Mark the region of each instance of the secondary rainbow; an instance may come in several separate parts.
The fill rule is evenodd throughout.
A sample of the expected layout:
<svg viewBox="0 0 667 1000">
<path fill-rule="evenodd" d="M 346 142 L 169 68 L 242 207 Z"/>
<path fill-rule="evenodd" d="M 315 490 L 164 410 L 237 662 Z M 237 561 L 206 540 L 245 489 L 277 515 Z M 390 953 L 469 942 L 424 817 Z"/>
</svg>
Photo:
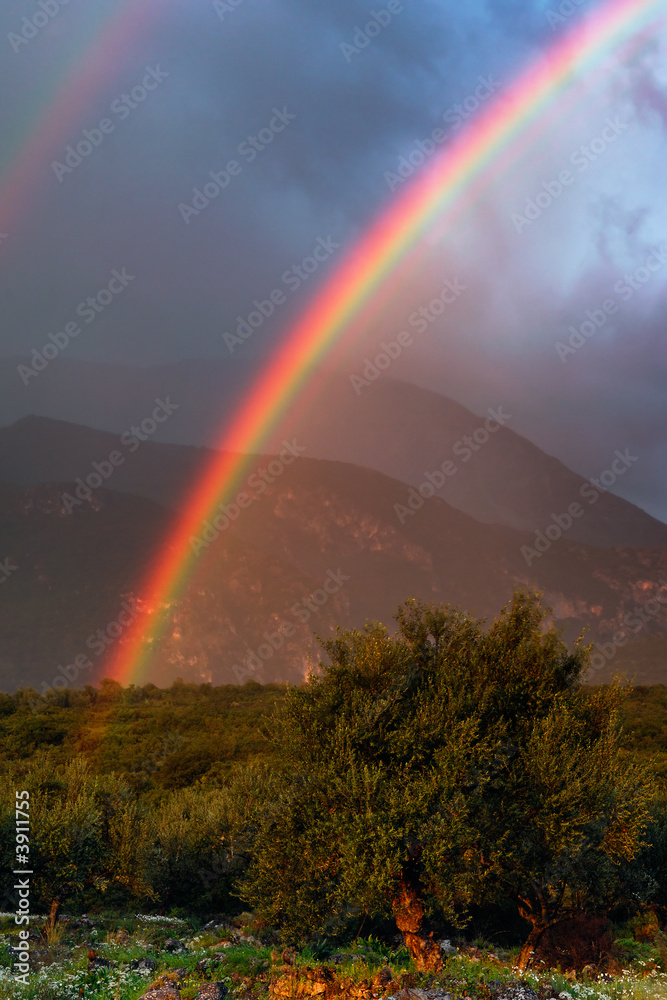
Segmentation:
<svg viewBox="0 0 667 1000">
<path fill-rule="evenodd" d="M 93 37 L 88 40 L 88 50 L 83 55 L 78 52 L 69 60 L 73 67 L 50 97 L 48 104 L 30 118 L 27 114 L 22 139 L 17 138 L 0 173 L 0 227 L 8 236 L 7 248 L 20 234 L 15 228 L 22 214 L 33 210 L 43 191 L 58 190 L 58 185 L 50 165 L 52 160 L 61 156 L 70 135 L 77 129 L 94 124 L 88 117 L 96 100 L 117 76 L 130 44 L 138 41 L 164 12 L 159 0 L 125 0 L 114 14 L 93 31 Z M 16 53 L 15 59 L 26 59 L 31 51 L 27 46 Z M 59 12 L 58 18 L 66 18 L 69 11 L 66 7 Z M 46 38 L 35 40 L 32 45 L 37 46 L 48 42 Z"/>
<path fill-rule="evenodd" d="M 531 68 L 451 146 L 445 149 L 419 179 L 400 195 L 348 255 L 260 374 L 220 441 L 216 456 L 194 489 L 149 574 L 140 594 L 149 610 L 116 655 L 109 673 L 123 684 L 143 682 L 150 657 L 168 619 L 168 608 L 181 592 L 198 557 L 196 541 L 218 505 L 237 492 L 248 463 L 247 455 L 260 451 L 278 420 L 325 356 L 347 331 L 368 316 L 385 282 L 409 256 L 433 221 L 447 218 L 473 197 L 493 169 L 502 169 L 542 121 L 544 113 L 566 99 L 570 84 L 595 68 L 606 55 L 665 16 L 664 0 L 619 0 L 607 4 L 561 40 Z"/>
</svg>

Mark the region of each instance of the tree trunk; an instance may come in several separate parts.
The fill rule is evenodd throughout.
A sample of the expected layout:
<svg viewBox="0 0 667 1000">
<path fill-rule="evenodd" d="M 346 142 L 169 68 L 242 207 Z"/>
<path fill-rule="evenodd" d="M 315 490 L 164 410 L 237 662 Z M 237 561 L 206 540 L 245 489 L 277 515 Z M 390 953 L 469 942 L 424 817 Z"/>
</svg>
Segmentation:
<svg viewBox="0 0 667 1000">
<path fill-rule="evenodd" d="M 398 930 L 402 933 L 408 951 L 420 972 L 439 972 L 444 965 L 441 947 L 433 940 L 433 934 L 424 932 L 424 911 L 418 892 L 402 878 L 398 894 L 393 901 L 392 908 Z"/>
<path fill-rule="evenodd" d="M 47 934 L 52 933 L 57 921 L 58 912 L 60 905 L 60 899 L 56 898 L 52 902 L 47 920 L 45 926 L 45 930 Z"/>
<path fill-rule="evenodd" d="M 530 965 L 535 951 L 542 937 L 550 925 L 535 922 L 526 940 L 521 949 L 518 964 L 518 968 L 520 972 L 524 972 Z"/>
</svg>

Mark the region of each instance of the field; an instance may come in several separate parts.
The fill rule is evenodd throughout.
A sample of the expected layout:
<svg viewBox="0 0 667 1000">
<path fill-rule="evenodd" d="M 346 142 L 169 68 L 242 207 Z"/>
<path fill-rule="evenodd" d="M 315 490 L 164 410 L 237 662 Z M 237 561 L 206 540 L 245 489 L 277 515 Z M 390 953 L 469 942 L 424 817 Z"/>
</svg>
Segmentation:
<svg viewBox="0 0 667 1000">
<path fill-rule="evenodd" d="M 113 682 L 103 683 L 101 692 L 90 687 L 80 691 L 65 691 L 42 699 L 26 691 L 8 695 L 0 693 L 0 773 L 11 770 L 15 765 L 28 766 L 32 759 L 48 749 L 55 764 L 62 764 L 79 753 L 87 758 L 96 774 L 118 773 L 158 798 L 169 791 L 198 783 L 213 786 L 222 783 L 235 764 L 270 758 L 272 720 L 285 695 L 285 685 L 261 685 L 250 682 L 241 687 L 176 683 L 168 690 L 153 686 L 122 688 Z M 655 773 L 667 788 L 667 686 L 635 687 L 624 704 L 625 725 L 629 738 L 629 749 L 654 762 Z"/>
<path fill-rule="evenodd" d="M 552 970 L 532 971 L 519 981 L 512 964 L 519 950 L 502 951 L 481 940 L 473 943 L 453 942 L 459 951 L 448 958 L 442 975 L 417 975 L 405 948 L 372 937 L 359 939 L 335 950 L 326 941 L 299 951 L 284 951 L 276 936 L 257 927 L 248 913 L 230 923 L 212 922 L 202 927 L 185 919 L 149 915 L 126 918 L 62 918 L 49 944 L 36 931 L 31 944 L 39 961 L 27 987 L 17 984 L 10 971 L 13 923 L 4 915 L 0 937 L 0 1000 L 137 1000 L 155 983 L 175 982 L 182 1000 L 192 1000 L 208 982 L 224 983 L 230 998 L 242 1000 L 272 996 L 284 998 L 297 982 L 328 981 L 327 995 L 344 995 L 358 998 L 388 997 L 407 990 L 406 999 L 421 1000 L 438 994 L 485 1000 L 500 994 L 504 985 L 522 983 L 530 987 L 541 1000 L 559 996 L 564 1000 L 657 1000 L 667 997 L 667 943 L 661 936 L 656 943 L 638 943 L 631 936 L 617 938 L 614 951 L 621 967 L 616 975 L 597 978 Z M 88 957 L 90 948 L 107 965 L 95 967 Z M 391 970 L 392 980 L 381 986 L 382 979 L 387 969 Z"/>
<path fill-rule="evenodd" d="M 151 833 L 152 854 L 142 855 L 146 882 L 110 884 L 102 894 L 91 882 L 72 892 L 54 929 L 47 933 L 48 887 L 37 888 L 31 925 L 29 984 L 20 984 L 12 970 L 18 933 L 11 913 L 0 914 L 0 1000 L 138 1000 L 152 986 L 173 982 L 180 1000 L 194 1000 L 207 983 L 222 983 L 232 999 L 245 1000 L 346 996 L 366 1000 L 412 991 L 412 1000 L 436 1000 L 441 996 L 487 1000 L 503 995 L 502 984 L 517 983 L 516 963 L 525 927 L 518 918 L 473 919 L 465 935 L 440 928 L 457 949 L 448 957 L 443 974 L 418 974 L 394 926 L 370 922 L 329 940 L 319 937 L 285 953 L 286 939 L 244 910 L 218 848 L 216 816 L 230 824 L 227 780 L 234 770 L 272 765 L 274 715 L 286 696 L 284 686 L 209 687 L 177 683 L 170 689 L 121 687 L 108 682 L 100 690 L 66 691 L 45 701 L 26 691 L 0 696 L 0 778 L 6 783 L 41 774 L 39 796 L 80 794 L 62 775 L 75 757 L 85 762 L 91 799 L 116 809 L 119 791 L 137 804 L 137 817 Z M 654 924 L 648 929 L 630 912 L 611 914 L 613 947 L 606 960 L 577 973 L 550 967 L 526 973 L 524 999 L 643 1000 L 667 997 L 667 940 L 657 924 L 665 924 L 661 907 L 647 912 Z M 667 687 L 634 690 L 623 705 L 629 752 L 651 761 L 664 792 L 667 775 Z M 14 906 L 11 875 L 4 880 L 4 909 Z M 57 850 L 47 843 L 36 849 L 57 860 Z M 6 814 L 6 832 L 12 836 L 12 817 Z M 52 782 L 61 774 L 60 792 Z"/>
</svg>

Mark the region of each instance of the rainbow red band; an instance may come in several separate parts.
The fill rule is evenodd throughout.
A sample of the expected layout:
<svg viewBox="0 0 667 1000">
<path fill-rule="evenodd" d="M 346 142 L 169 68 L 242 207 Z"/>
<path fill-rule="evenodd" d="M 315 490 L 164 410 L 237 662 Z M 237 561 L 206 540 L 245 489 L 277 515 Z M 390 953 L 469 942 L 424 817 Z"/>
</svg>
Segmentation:
<svg viewBox="0 0 667 1000">
<path fill-rule="evenodd" d="M 219 503 L 227 500 L 238 487 L 248 461 L 246 455 L 260 451 L 282 414 L 319 363 L 349 328 L 372 309 L 373 299 L 435 220 L 439 220 L 482 183 L 487 172 L 509 150 L 582 72 L 615 48 L 665 15 L 664 4 L 655 0 L 615 0 L 565 38 L 516 82 L 497 105 L 491 106 L 453 146 L 444 150 L 422 177 L 403 192 L 348 255 L 256 381 L 219 443 L 220 452 L 199 481 L 148 577 L 143 590 L 153 611 L 118 653 L 111 674 L 124 684 L 144 681 L 150 662 L 150 649 L 158 641 L 168 616 L 168 606 L 178 597 L 189 577 L 194 559 L 192 542 Z"/>
<path fill-rule="evenodd" d="M 331 349 L 373 314 L 382 286 L 406 264 L 426 231 L 437 222 L 448 221 L 475 198 L 493 171 L 508 165 L 537 129 L 546 111 L 565 101 L 572 84 L 612 50 L 666 16 L 663 0 L 616 0 L 601 7 L 549 51 L 474 122 L 455 144 L 444 149 L 420 178 L 411 183 L 340 264 L 337 271 L 260 374 L 219 443 L 220 451 L 195 487 L 141 588 L 142 604 L 152 608 L 120 648 L 109 673 L 124 684 L 144 681 L 153 650 L 168 619 L 168 608 L 186 584 L 195 559 L 193 542 L 217 507 L 237 490 L 251 453 L 260 452 L 280 417 Z M 149 26 L 161 8 L 159 0 L 127 0 L 82 64 L 59 91 L 40 127 L 33 130 L 21 151 L 6 170 L 0 188 L 0 228 L 11 230 L 12 219 L 32 198 L 33 189 L 42 185 L 44 162 L 57 154 L 65 138 L 85 115 L 92 99 L 115 71 L 116 57 L 124 51 L 127 39 Z"/>
</svg>

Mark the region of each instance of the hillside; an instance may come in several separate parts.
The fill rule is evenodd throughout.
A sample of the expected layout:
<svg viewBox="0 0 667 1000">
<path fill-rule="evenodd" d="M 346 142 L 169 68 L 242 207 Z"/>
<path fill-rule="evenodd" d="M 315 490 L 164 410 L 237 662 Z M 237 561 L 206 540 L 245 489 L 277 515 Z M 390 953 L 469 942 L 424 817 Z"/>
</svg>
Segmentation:
<svg viewBox="0 0 667 1000">
<path fill-rule="evenodd" d="M 344 464 L 300 458 L 210 544 L 202 544 L 195 569 L 181 598 L 170 608 L 165 636 L 155 647 L 149 679 L 161 685 L 176 679 L 233 684 L 250 678 L 261 682 L 299 682 L 320 651 L 312 633 L 331 635 L 337 625 L 360 628 L 368 618 L 390 622 L 396 607 L 409 596 L 456 605 L 480 617 L 494 617 L 519 585 L 539 590 L 571 641 L 585 627 L 592 639 L 607 642 L 623 625 L 624 618 L 655 595 L 667 573 L 667 552 L 662 549 L 597 549 L 562 538 L 528 565 L 521 548 L 532 545 L 532 537 L 502 526 L 481 524 L 437 497 L 424 502 L 420 509 L 410 511 L 408 486 L 375 472 Z M 6 638 L 3 650 L 3 675 L 5 686 L 51 686 L 59 670 L 82 656 L 91 666 L 76 672 L 76 684 L 104 676 L 108 654 L 127 634 L 101 645 L 94 635 L 116 621 L 124 603 L 139 598 L 145 570 L 168 535 L 172 514 L 148 499 L 97 489 L 69 515 L 62 495 L 74 489 L 65 483 L 25 488 L 5 487 L 0 498 L 0 550 L 16 564 L 1 592 L 0 619 Z M 639 625 L 641 634 L 663 642 L 666 616 L 660 611 Z M 593 681 L 605 680 L 616 666 L 615 647 L 608 666 L 596 672 Z"/>
<path fill-rule="evenodd" d="M 62 360 L 55 363 L 27 390 L 16 376 L 15 362 L 0 359 L 0 422 L 14 425 L 0 429 L 0 466 L 4 480 L 22 484 L 76 479 L 118 445 L 120 434 L 150 415 L 155 399 L 171 399 L 178 407 L 116 474 L 119 488 L 171 504 L 178 500 L 180 482 L 187 482 L 207 453 L 196 446 L 214 446 L 248 383 L 251 367 L 239 358 L 233 364 L 192 362 L 141 369 Z M 330 376 L 306 406 L 301 398 L 284 426 L 306 447 L 308 457 L 341 461 L 366 467 L 417 487 L 446 460 L 454 461 L 459 470 L 439 493 L 448 503 L 481 521 L 533 532 L 543 529 L 574 502 L 581 501 L 585 480 L 514 430 L 512 408 L 496 399 L 490 409 L 500 416 L 504 425 L 488 433 L 485 424 L 490 414 L 477 415 L 451 399 L 409 383 L 383 376 L 357 396 L 346 376 Z M 604 547 L 622 546 L 647 547 L 667 546 L 667 526 L 616 495 L 588 488 L 587 517 L 574 522 L 569 535 L 575 540 Z M 618 457 L 612 451 L 591 474 L 595 478 L 609 470 Z M 157 441 L 180 442 L 184 449 L 155 450 Z M 108 431 L 107 437 L 92 434 L 74 426 L 83 424 Z M 282 428 L 273 450 L 287 431 Z"/>
<path fill-rule="evenodd" d="M 612 493 L 585 486 L 587 481 L 512 429 L 512 410 L 497 400 L 487 413 L 477 415 L 449 398 L 408 383 L 383 377 L 356 396 L 347 378 L 333 378 L 307 409 L 300 402 L 290 429 L 308 445 L 308 455 L 358 464 L 417 487 L 425 481 L 425 474 L 441 468 L 443 461 L 451 460 L 459 469 L 438 492 L 448 503 L 480 521 L 535 532 L 551 523 L 553 514 L 561 515 L 574 502 L 582 502 L 582 488 L 586 516 L 574 522 L 568 536 L 574 540 L 603 547 L 623 546 L 644 547 L 667 546 L 667 526 L 634 505 Z M 604 473 L 618 457 L 612 453 L 594 476 Z"/>
<path fill-rule="evenodd" d="M 83 754 L 96 774 L 119 773 L 144 794 L 159 798 L 164 792 L 189 786 L 202 779 L 207 787 L 224 783 L 235 764 L 272 758 L 271 728 L 275 713 L 283 701 L 286 688 L 280 685 L 213 686 L 177 683 L 163 690 L 152 685 L 124 688 L 112 682 L 104 682 L 100 691 L 88 690 L 60 694 L 40 703 L 35 714 L 27 691 L 0 695 L 0 773 L 6 772 L 21 760 L 25 766 L 45 751 L 50 751 L 55 765 L 65 765 L 74 755 Z M 656 758 L 656 773 L 662 785 L 667 788 L 667 686 L 635 688 L 624 704 L 624 721 L 630 748 L 644 759 Z"/>
</svg>

